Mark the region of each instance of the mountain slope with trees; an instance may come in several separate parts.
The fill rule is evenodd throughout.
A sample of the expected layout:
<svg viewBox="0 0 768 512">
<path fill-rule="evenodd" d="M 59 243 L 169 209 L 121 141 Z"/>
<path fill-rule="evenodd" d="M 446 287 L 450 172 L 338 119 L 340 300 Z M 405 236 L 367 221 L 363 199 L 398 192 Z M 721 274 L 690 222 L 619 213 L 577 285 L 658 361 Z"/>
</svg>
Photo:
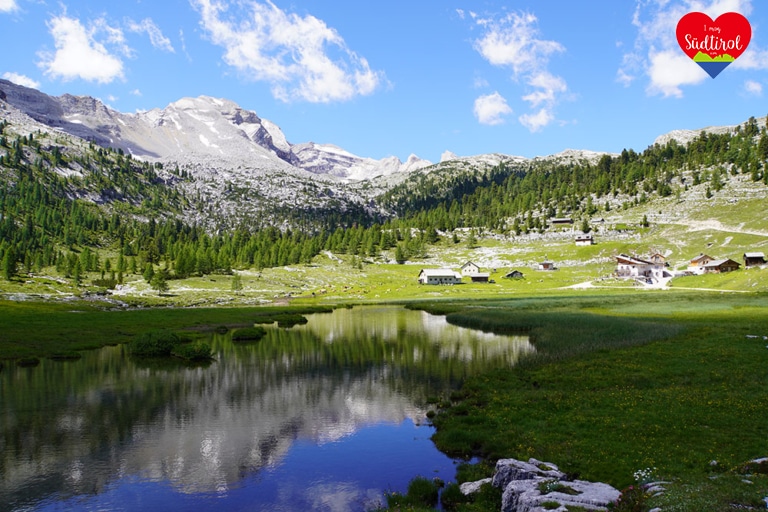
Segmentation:
<svg viewBox="0 0 768 512">
<path fill-rule="evenodd" d="M 199 176 L 187 168 L 143 161 L 36 123 L 8 107 L 0 124 L 0 260 L 5 280 L 51 267 L 77 285 L 87 273 L 103 286 L 114 287 L 129 273 L 157 281 L 216 273 L 231 273 L 233 269 L 259 269 L 311 262 L 321 251 L 349 255 L 355 262 L 421 259 L 440 238 L 474 240 L 479 236 L 502 236 L 548 232 L 552 218 L 566 217 L 586 232 L 595 218 L 617 210 L 630 210 L 661 198 L 687 196 L 689 188 L 706 185 L 706 198 L 718 193 L 730 179 L 744 179 L 764 187 L 768 184 L 768 132 L 765 121 L 753 118 L 729 131 L 703 132 L 683 144 L 672 138 L 639 152 L 627 148 L 619 154 L 587 158 L 544 158 L 532 160 L 501 156 L 491 165 L 487 159 L 458 159 L 413 171 L 405 181 L 391 186 L 368 202 L 346 199 L 320 183 L 310 181 L 290 184 L 303 190 L 299 203 L 281 204 L 263 196 L 257 184 L 226 182 L 226 205 L 206 194 L 206 186 L 217 178 Z"/>
</svg>

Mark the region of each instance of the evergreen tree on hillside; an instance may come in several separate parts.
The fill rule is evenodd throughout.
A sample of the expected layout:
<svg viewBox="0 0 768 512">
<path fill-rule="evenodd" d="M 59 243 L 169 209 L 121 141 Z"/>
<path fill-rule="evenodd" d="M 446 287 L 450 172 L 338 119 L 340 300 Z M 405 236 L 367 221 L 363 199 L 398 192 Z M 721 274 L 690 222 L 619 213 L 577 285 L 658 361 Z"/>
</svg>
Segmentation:
<svg viewBox="0 0 768 512">
<path fill-rule="evenodd" d="M 16 259 L 15 252 L 12 246 L 6 248 L 2 261 L 2 271 L 4 279 L 10 281 L 16 273 Z"/>
<path fill-rule="evenodd" d="M 155 273 L 154 273 L 150 281 L 150 285 L 152 289 L 157 291 L 159 295 L 169 290 L 168 279 L 168 273 L 166 269 L 162 269 Z"/>
</svg>

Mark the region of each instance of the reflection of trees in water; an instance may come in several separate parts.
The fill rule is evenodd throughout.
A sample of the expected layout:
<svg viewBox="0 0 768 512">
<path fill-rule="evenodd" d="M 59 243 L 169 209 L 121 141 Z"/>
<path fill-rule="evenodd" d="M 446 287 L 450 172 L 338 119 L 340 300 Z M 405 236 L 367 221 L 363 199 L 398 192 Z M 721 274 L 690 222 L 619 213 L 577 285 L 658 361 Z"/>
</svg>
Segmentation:
<svg viewBox="0 0 768 512">
<path fill-rule="evenodd" d="M 436 321 L 423 313 L 390 308 L 361 315 L 357 310 L 340 310 L 340 314 L 313 315 L 308 325 L 286 330 L 273 327 L 260 343 L 234 346 L 226 336 L 214 336 L 213 343 L 219 360 L 210 366 L 162 368 L 128 359 L 119 346 L 88 353 L 80 361 L 63 363 L 44 362 L 36 369 L 8 369 L 0 375 L 0 443 L 0 503 L 23 503 L 25 495 L 34 499 L 55 493 L 74 494 L 99 492 L 116 475 L 139 474 L 150 479 L 169 480 L 183 492 L 227 490 L 246 474 L 279 462 L 297 438 L 327 443 L 355 432 L 361 425 L 423 417 L 425 397 L 442 393 L 470 374 L 514 361 L 522 348 L 511 349 L 509 339 L 490 338 L 480 333 L 466 339 L 467 330 Z"/>
</svg>

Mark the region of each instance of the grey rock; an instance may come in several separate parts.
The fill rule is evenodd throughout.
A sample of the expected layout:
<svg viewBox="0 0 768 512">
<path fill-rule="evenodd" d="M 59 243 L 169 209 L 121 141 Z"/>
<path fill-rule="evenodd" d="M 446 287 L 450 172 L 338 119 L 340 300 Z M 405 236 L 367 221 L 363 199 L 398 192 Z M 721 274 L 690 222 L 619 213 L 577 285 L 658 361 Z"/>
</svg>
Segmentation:
<svg viewBox="0 0 768 512">
<path fill-rule="evenodd" d="M 465 496 L 473 494 L 479 492 L 480 488 L 484 485 L 492 482 L 493 478 L 488 478 L 473 482 L 466 482 L 460 485 L 460 490 Z"/>
<path fill-rule="evenodd" d="M 538 512 L 553 511 L 566 512 L 569 507 L 580 507 L 587 510 L 605 511 L 610 503 L 615 502 L 620 496 L 620 491 L 605 483 L 576 480 L 567 480 L 567 476 L 554 464 L 531 459 L 527 462 L 514 459 L 501 459 L 497 463 L 492 481 L 494 486 L 503 489 L 502 502 L 502 512 Z M 460 488 L 465 495 L 476 491 L 483 483 L 487 483 L 488 479 L 477 482 L 462 484 Z M 543 493 L 540 487 L 547 482 L 561 485 L 561 489 Z M 553 503 L 558 503 L 560 507 L 552 508 Z M 546 502 L 547 508 L 543 507 Z"/>
<path fill-rule="evenodd" d="M 529 480 L 538 477 L 561 480 L 565 479 L 566 475 L 560 471 L 558 467 L 551 463 L 544 463 L 532 458 L 525 462 L 514 459 L 502 459 L 497 462 L 495 472 L 493 479 L 493 485 L 500 488 L 505 488 L 511 481 L 522 480 Z"/>
<path fill-rule="evenodd" d="M 583 481 L 579 480 L 569 481 L 562 481 L 562 485 L 569 489 L 568 493 L 555 491 L 544 494 L 539 490 L 539 486 L 542 482 L 551 481 L 550 478 L 536 477 L 532 480 L 525 480 L 513 481 L 505 488 L 502 498 L 502 512 L 542 512 L 546 510 L 567 510 L 567 507 L 579 507 L 589 510 L 606 510 L 607 505 L 619 499 L 620 492 L 608 484 Z M 556 502 L 560 504 L 560 509 L 545 509 L 542 504 Z"/>
</svg>

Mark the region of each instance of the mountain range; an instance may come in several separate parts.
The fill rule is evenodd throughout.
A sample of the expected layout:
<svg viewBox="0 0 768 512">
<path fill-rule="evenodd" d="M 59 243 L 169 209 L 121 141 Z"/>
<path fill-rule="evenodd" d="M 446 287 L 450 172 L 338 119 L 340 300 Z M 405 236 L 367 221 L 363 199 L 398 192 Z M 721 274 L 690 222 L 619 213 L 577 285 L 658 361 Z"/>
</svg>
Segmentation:
<svg viewBox="0 0 768 512">
<path fill-rule="evenodd" d="M 404 163 L 394 156 L 380 160 L 360 157 L 333 145 L 310 142 L 295 144 L 290 143 L 278 125 L 242 108 L 232 101 L 205 96 L 181 99 L 164 108 L 130 114 L 121 113 L 110 108 L 94 97 L 66 95 L 53 97 L 36 90 L 0 80 L 0 88 L 7 103 L 28 115 L 36 121 L 103 146 L 122 150 L 138 158 L 189 165 L 201 164 L 224 167 L 247 167 L 257 170 L 305 171 L 317 175 L 331 176 L 343 181 L 360 181 L 426 167 L 432 164 L 413 155 Z"/>
<path fill-rule="evenodd" d="M 429 183 L 431 189 L 451 183 L 485 180 L 502 163 L 518 172 L 525 172 L 540 163 L 564 164 L 585 162 L 596 164 L 606 153 L 583 150 L 566 150 L 557 154 L 532 159 L 500 153 L 461 157 L 446 151 L 435 165 L 412 154 L 404 163 L 394 156 L 378 160 L 357 156 L 335 145 L 311 142 L 291 143 L 278 125 L 228 100 L 204 96 L 180 99 L 164 108 L 129 114 L 118 112 L 96 98 L 66 94 L 56 97 L 0 79 L 0 117 L 16 126 L 18 133 L 40 131 L 66 135 L 104 147 L 112 148 L 140 160 L 155 164 L 160 170 L 160 177 L 178 188 L 185 196 L 194 198 L 198 206 L 184 213 L 185 219 L 216 231 L 244 223 L 253 226 L 255 218 L 263 226 L 291 227 L 292 221 L 286 221 L 286 212 L 299 212 L 306 220 L 338 212 L 348 219 L 390 219 L 395 211 L 381 197 L 398 187 L 400 196 L 412 189 L 411 185 Z M 673 138 L 685 144 L 702 131 L 680 130 L 659 137 L 654 143 L 665 144 Z M 705 128 L 715 134 L 731 131 L 736 127 Z M 185 180 L 176 180 L 174 176 L 184 176 Z"/>
</svg>

